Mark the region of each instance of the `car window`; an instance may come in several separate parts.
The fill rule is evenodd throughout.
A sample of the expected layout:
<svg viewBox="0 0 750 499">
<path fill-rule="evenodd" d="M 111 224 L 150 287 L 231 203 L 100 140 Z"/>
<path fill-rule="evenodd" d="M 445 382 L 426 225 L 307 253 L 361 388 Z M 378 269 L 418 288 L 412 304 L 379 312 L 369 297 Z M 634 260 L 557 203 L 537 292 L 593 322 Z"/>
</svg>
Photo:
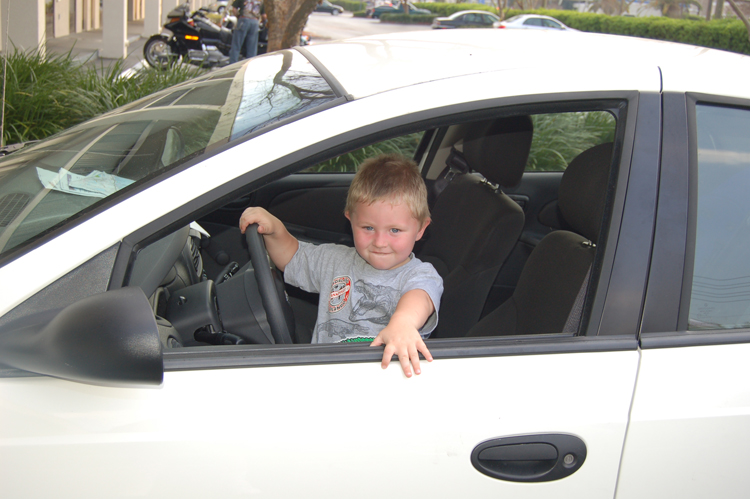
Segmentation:
<svg viewBox="0 0 750 499">
<path fill-rule="evenodd" d="M 572 159 L 583 151 L 596 145 L 613 141 L 616 123 L 613 115 L 605 111 L 592 111 L 588 112 L 580 112 L 533 115 L 534 133 L 530 153 L 526 168 L 527 171 L 563 171 Z"/>
<path fill-rule="evenodd" d="M 696 108 L 698 169 L 697 176 L 697 209 L 695 227 L 695 251 L 688 328 L 692 330 L 750 328 L 750 260 L 747 256 L 747 249 L 750 245 L 750 197 L 746 194 L 750 188 L 750 142 L 748 135 L 750 128 L 750 110 L 699 104 Z"/>
<path fill-rule="evenodd" d="M 547 27 L 558 29 L 560 29 L 563 27 L 562 26 L 555 22 L 551 20 L 544 19 L 543 21 L 543 25 Z"/>
<path fill-rule="evenodd" d="M 34 239 L 46 231 L 133 183 L 179 164 L 182 159 L 210 147 L 215 147 L 321 105 L 336 97 L 322 75 L 301 55 L 290 50 L 254 58 L 243 67 L 232 66 L 142 99 L 111 113 L 101 116 L 16 152 L 0 160 L 0 255 Z"/>
<path fill-rule="evenodd" d="M 542 26 L 542 20 L 537 18 L 530 18 L 523 22 L 524 25 L 538 26 Z"/>
<path fill-rule="evenodd" d="M 336 157 L 303 170 L 301 173 L 337 173 L 356 172 L 360 164 L 366 159 L 373 156 L 384 153 L 398 153 L 410 158 L 414 157 L 415 152 L 425 132 L 417 132 L 373 144 Z"/>
</svg>

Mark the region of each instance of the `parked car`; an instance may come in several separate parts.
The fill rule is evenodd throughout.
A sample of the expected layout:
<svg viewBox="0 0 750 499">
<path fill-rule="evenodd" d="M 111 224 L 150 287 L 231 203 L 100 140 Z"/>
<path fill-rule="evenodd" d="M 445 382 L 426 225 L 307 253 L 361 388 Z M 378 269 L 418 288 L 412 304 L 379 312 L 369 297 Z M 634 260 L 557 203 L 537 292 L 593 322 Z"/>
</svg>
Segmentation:
<svg viewBox="0 0 750 499">
<path fill-rule="evenodd" d="M 432 25 L 432 29 L 476 28 L 486 28 L 493 27 L 493 23 L 500 20 L 498 16 L 490 12 L 478 10 L 469 10 L 457 12 L 447 17 L 439 17 L 434 19 Z"/>
<path fill-rule="evenodd" d="M 316 12 L 324 12 L 329 13 L 333 15 L 337 15 L 343 13 L 345 9 L 341 6 L 330 3 L 331 2 L 327 0 L 323 0 L 319 2 L 314 10 Z"/>
<path fill-rule="evenodd" d="M 383 14 L 393 13 L 394 14 L 406 14 L 404 5 L 408 4 L 408 14 L 413 15 L 429 15 L 433 13 L 429 10 L 416 7 L 412 2 L 397 2 L 395 3 L 387 3 L 376 7 L 369 12 L 368 13 L 369 17 L 378 18 Z"/>
<path fill-rule="evenodd" d="M 629 37 L 522 30 L 431 30 L 353 39 L 273 52 L 211 72 L 19 149 L 0 159 L 0 477 L 4 497 L 148 498 L 265 497 L 435 497 L 704 498 L 744 498 L 749 486 L 747 447 L 750 442 L 750 279 L 748 216 L 750 209 L 750 60 L 728 52 Z M 381 370 L 382 348 L 358 344 L 306 344 L 315 316 L 315 297 L 282 285 L 253 234 L 250 247 L 237 228 L 240 213 L 249 205 L 266 207 L 306 242 L 353 244 L 343 209 L 348 185 L 361 158 L 383 150 L 403 152 L 418 162 L 433 195 L 432 223 L 416 256 L 432 263 L 445 279 L 437 330 L 426 342 L 435 360 L 422 363 L 422 375 L 407 379 L 397 365 Z"/>
<path fill-rule="evenodd" d="M 566 31 L 579 31 L 565 25 L 564 23 L 552 17 L 532 14 L 525 14 L 512 17 L 506 20 L 493 23 L 493 27 L 503 29 L 507 28 L 512 29 L 552 29 Z"/>
</svg>

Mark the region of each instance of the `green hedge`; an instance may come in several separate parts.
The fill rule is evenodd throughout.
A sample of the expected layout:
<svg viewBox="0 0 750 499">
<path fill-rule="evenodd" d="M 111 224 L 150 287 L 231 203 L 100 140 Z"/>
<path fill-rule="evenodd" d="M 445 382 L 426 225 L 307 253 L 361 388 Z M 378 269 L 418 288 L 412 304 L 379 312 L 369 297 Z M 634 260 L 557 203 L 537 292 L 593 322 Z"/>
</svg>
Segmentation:
<svg viewBox="0 0 750 499">
<path fill-rule="evenodd" d="M 334 0 L 330 3 L 344 7 L 345 11 L 352 12 L 356 12 L 361 11 L 366 9 L 366 3 L 361 1 L 345 0 Z"/>
<path fill-rule="evenodd" d="M 747 29 L 739 19 L 725 19 L 706 21 L 701 18 L 675 19 L 664 17 L 640 17 L 612 16 L 602 14 L 584 13 L 568 10 L 516 10 L 510 9 L 505 11 L 505 18 L 525 13 L 534 13 L 553 16 L 572 28 L 588 32 L 622 35 L 683 43 L 724 50 L 750 55 L 750 42 Z M 493 7 L 485 5 L 469 3 L 450 4 L 446 3 L 414 3 L 417 7 L 430 9 L 437 16 L 446 16 L 462 10 L 484 10 L 495 12 Z M 430 16 L 389 16 L 383 18 L 389 22 L 426 23 L 426 19 L 416 20 L 410 17 L 426 18 Z"/>
<path fill-rule="evenodd" d="M 415 3 L 414 5 L 420 8 L 428 9 L 429 10 L 438 16 L 445 17 L 452 15 L 453 13 L 465 10 L 485 10 L 493 13 L 497 13 L 497 11 L 493 6 L 481 4 L 467 3 L 439 3 Z"/>
<path fill-rule="evenodd" d="M 710 21 L 689 19 L 675 19 L 664 17 L 629 17 L 556 10 L 539 10 L 534 11 L 508 11 L 505 17 L 532 12 L 552 16 L 573 28 L 588 32 L 623 35 L 691 44 L 746 54 L 750 54 L 750 43 L 747 29 L 739 19 L 723 19 Z"/>
</svg>

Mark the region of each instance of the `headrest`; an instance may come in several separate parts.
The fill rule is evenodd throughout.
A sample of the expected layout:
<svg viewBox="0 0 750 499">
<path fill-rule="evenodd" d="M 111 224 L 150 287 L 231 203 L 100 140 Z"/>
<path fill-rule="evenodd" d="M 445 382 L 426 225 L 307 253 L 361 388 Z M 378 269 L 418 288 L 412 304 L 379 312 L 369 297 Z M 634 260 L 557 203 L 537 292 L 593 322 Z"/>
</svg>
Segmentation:
<svg viewBox="0 0 750 499">
<path fill-rule="evenodd" d="M 530 116 L 516 116 L 477 123 L 473 124 L 468 130 L 463 142 L 463 153 L 471 169 L 481 174 L 489 181 L 502 187 L 511 187 L 517 185 L 521 179 L 527 162 L 533 135 L 533 125 Z"/>
<path fill-rule="evenodd" d="M 613 145 L 611 142 L 595 146 L 584 151 L 573 159 L 563 174 L 559 188 L 558 205 L 562 215 L 573 230 L 597 244 L 604 213 L 608 187 Z"/>
</svg>

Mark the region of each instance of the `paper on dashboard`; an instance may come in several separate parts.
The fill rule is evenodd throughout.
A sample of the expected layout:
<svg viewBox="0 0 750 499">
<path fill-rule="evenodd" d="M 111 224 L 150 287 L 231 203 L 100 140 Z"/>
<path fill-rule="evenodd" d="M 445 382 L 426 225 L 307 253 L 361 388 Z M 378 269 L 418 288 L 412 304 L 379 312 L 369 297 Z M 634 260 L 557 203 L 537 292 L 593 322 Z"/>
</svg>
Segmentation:
<svg viewBox="0 0 750 499">
<path fill-rule="evenodd" d="M 37 174 L 40 181 L 45 188 L 76 195 L 102 198 L 108 196 L 132 183 L 134 180 L 127 179 L 95 170 L 85 176 L 73 173 L 65 169 L 61 169 L 56 173 L 37 167 Z"/>
</svg>

